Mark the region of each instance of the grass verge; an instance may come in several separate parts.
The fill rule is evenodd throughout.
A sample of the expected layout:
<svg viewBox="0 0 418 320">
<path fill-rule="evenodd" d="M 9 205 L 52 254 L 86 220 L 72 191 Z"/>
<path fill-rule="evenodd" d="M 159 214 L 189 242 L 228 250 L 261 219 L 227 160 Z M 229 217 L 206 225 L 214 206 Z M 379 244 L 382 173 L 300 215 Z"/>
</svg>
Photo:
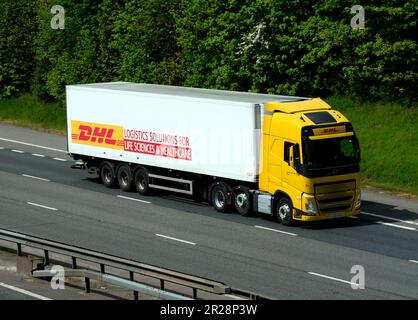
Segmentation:
<svg viewBox="0 0 418 320">
<path fill-rule="evenodd" d="M 418 107 L 406 108 L 397 103 L 387 102 L 363 102 L 354 100 L 349 97 L 331 97 L 325 100 L 336 109 L 340 111 L 351 121 L 359 139 L 362 153 L 361 174 L 363 184 L 388 189 L 418 194 Z"/>
<path fill-rule="evenodd" d="M 418 195 L 418 124 L 418 108 L 406 108 L 396 103 L 384 102 L 361 102 L 348 97 L 332 97 L 325 99 L 328 103 L 348 117 L 359 137 L 362 153 L 361 173 L 363 185 L 379 187 L 396 191 L 408 192 Z M 0 120 L 13 124 L 28 127 L 39 130 L 61 134 L 66 134 L 66 119 L 65 110 L 59 103 L 45 103 L 28 94 L 17 98 L 0 100 Z"/>
<path fill-rule="evenodd" d="M 42 131 L 60 134 L 64 135 L 66 132 L 66 115 L 65 110 L 59 103 L 51 102 L 53 103 L 48 103 L 41 101 L 35 97 L 30 95 L 23 95 L 16 98 L 0 99 L 0 120 L 1 122 L 30 128 Z"/>
</svg>

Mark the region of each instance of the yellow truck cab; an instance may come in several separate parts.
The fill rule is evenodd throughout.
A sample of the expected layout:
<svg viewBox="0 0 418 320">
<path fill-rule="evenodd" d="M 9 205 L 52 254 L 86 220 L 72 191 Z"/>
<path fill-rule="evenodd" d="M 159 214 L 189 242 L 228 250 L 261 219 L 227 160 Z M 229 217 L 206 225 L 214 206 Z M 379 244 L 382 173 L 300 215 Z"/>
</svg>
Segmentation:
<svg viewBox="0 0 418 320">
<path fill-rule="evenodd" d="M 313 221 L 348 216 L 358 215 L 360 211 L 361 196 L 359 174 L 360 150 L 358 140 L 351 124 L 341 113 L 333 109 L 320 98 L 291 102 L 270 102 L 265 104 L 264 108 L 261 169 L 259 179 L 259 192 L 256 192 L 254 200 L 259 211 L 276 216 L 279 221 L 285 225 L 290 225 L 294 220 L 307 221 Z"/>
</svg>

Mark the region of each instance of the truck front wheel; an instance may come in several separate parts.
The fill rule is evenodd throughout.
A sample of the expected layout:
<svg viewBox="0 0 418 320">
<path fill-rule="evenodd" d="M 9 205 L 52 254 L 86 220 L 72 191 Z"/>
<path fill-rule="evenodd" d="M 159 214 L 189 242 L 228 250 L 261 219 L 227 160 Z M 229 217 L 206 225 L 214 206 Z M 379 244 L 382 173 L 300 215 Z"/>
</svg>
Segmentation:
<svg viewBox="0 0 418 320">
<path fill-rule="evenodd" d="M 276 211 L 275 214 L 279 222 L 286 226 L 290 226 L 294 223 L 293 216 L 293 207 L 291 201 L 287 198 L 281 198 L 277 203 L 275 211 Z"/>
<path fill-rule="evenodd" d="M 144 168 L 140 168 L 135 172 L 135 176 L 134 178 L 136 190 L 141 194 L 144 195 L 149 194 L 150 190 L 149 185 L 149 180 L 148 171 Z"/>
</svg>

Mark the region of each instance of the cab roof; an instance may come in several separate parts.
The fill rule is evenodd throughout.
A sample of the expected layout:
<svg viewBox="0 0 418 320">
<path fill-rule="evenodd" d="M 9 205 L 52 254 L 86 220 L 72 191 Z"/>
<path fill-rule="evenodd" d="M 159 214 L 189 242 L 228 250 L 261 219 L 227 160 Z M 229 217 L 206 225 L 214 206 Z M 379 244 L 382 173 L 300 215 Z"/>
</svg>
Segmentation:
<svg viewBox="0 0 418 320">
<path fill-rule="evenodd" d="M 266 111 L 271 112 L 294 113 L 304 112 L 308 111 L 325 110 L 331 110 L 332 108 L 326 102 L 319 98 L 315 98 L 313 99 L 296 101 L 292 102 L 284 102 L 278 101 L 270 102 L 266 103 L 265 108 Z"/>
</svg>

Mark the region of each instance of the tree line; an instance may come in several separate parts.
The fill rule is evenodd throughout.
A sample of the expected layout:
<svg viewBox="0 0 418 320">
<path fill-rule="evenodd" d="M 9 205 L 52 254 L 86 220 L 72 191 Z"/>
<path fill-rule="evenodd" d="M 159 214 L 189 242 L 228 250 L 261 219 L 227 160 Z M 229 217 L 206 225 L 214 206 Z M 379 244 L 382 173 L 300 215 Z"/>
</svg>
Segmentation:
<svg viewBox="0 0 418 320">
<path fill-rule="evenodd" d="M 66 84 L 114 81 L 127 81 L 306 96 L 349 95 L 367 100 L 380 99 L 403 99 L 408 106 L 417 103 L 417 73 L 418 51 L 416 32 L 417 0 L 369 0 L 364 3 L 364 29 L 353 28 L 351 8 L 360 1 L 324 0 L 136 0 L 1 0 L 0 5 L 0 98 L 30 92 L 43 99 L 64 101 Z M 64 8 L 63 29 L 52 28 L 51 21 L 55 14 L 50 8 L 58 4 Z"/>
</svg>

